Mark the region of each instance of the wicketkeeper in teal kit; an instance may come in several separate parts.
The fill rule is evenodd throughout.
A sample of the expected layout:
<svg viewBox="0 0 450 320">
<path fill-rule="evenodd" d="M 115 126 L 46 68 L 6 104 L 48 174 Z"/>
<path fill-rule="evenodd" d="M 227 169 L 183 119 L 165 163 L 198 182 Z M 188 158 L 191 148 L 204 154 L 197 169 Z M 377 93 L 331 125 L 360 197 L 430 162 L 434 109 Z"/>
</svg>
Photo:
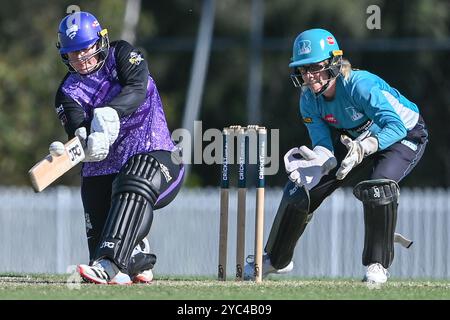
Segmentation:
<svg viewBox="0 0 450 320">
<path fill-rule="evenodd" d="M 373 283 L 385 283 L 389 275 L 388 270 L 394 259 L 394 238 L 399 197 L 399 184 L 415 167 L 423 155 L 428 141 L 428 135 L 426 127 L 417 105 L 408 99 L 378 76 L 367 71 L 352 69 L 350 62 L 345 59 L 336 39 L 330 32 L 322 29 L 311 29 L 300 33 L 294 41 L 292 58 L 289 66 L 293 71 L 291 78 L 295 86 L 300 89 L 300 115 L 308 131 L 311 142 L 311 148 L 305 145 L 289 150 L 284 157 L 285 166 L 289 180 L 285 188 L 265 249 L 263 268 L 263 276 L 273 273 L 287 273 L 293 269 L 293 254 L 298 241 L 317 207 L 339 187 L 353 187 L 353 193 L 363 204 L 365 233 L 362 262 L 367 268 L 364 280 Z M 254 263 L 250 258 L 244 270 L 246 279 L 252 279 Z M 340 133 L 332 136 L 333 131 Z"/>
</svg>

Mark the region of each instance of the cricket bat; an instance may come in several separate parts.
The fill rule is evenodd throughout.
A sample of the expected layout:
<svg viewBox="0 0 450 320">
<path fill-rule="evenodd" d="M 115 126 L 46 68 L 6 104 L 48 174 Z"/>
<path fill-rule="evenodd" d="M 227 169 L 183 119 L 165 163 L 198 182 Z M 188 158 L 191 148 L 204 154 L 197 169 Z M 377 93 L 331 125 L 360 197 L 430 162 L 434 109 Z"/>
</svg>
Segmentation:
<svg viewBox="0 0 450 320">
<path fill-rule="evenodd" d="M 60 156 L 53 156 L 49 154 L 43 159 L 34 165 L 28 172 L 33 188 L 36 192 L 40 192 L 65 173 L 75 166 L 85 158 L 83 147 L 78 137 L 75 137 L 67 142 L 64 146 L 65 150 Z"/>
</svg>

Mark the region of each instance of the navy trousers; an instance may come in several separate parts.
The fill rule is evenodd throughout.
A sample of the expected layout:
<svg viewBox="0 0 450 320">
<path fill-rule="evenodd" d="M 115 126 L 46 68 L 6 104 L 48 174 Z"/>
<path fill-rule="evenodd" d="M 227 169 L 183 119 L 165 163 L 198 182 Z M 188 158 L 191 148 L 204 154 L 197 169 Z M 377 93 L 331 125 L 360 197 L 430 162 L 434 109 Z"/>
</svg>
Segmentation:
<svg viewBox="0 0 450 320">
<path fill-rule="evenodd" d="M 310 191 L 310 196 L 311 200 L 310 207 L 310 212 L 314 212 L 327 197 L 336 189 L 342 187 L 353 187 L 358 183 L 365 180 L 380 179 L 391 179 L 398 183 L 410 173 L 420 160 L 425 150 L 428 140 L 428 132 L 421 116 L 418 122 L 414 128 L 408 132 L 407 136 L 402 140 L 381 151 L 377 152 L 363 160 L 361 164 L 351 170 L 349 174 L 342 180 L 337 180 L 335 175 L 342 161 L 347 153 L 346 147 L 339 141 L 335 144 L 335 156 L 338 161 L 337 167 L 321 179 L 320 183 Z"/>
</svg>

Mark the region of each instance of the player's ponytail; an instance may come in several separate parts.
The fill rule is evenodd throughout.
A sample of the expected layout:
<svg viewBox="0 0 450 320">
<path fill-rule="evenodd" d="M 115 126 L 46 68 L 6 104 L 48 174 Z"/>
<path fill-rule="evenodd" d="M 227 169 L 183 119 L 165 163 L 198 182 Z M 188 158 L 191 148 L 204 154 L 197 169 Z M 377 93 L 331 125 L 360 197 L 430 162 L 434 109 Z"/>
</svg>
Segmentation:
<svg viewBox="0 0 450 320">
<path fill-rule="evenodd" d="M 352 70 L 352 66 L 350 62 L 347 58 L 342 58 L 342 62 L 341 73 L 345 80 L 347 80 L 348 79 L 350 75 Z"/>
</svg>

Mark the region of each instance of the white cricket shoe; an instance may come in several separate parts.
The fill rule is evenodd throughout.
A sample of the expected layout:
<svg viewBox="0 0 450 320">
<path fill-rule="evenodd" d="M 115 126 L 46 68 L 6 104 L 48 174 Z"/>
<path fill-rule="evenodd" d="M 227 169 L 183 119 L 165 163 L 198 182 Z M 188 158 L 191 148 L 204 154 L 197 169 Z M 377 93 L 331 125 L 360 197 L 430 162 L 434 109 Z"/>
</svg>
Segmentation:
<svg viewBox="0 0 450 320">
<path fill-rule="evenodd" d="M 108 265 L 109 261 L 105 260 L 101 260 L 100 262 L 95 262 L 92 266 L 81 264 L 77 266 L 77 270 L 81 277 L 86 281 L 91 283 L 100 284 L 108 284 L 127 285 L 132 283 L 130 277 L 126 274 L 119 271 L 112 279 L 110 279 L 106 270 L 109 266 Z"/>
<path fill-rule="evenodd" d="M 117 285 L 128 285 L 132 284 L 132 282 L 129 276 L 129 275 L 119 271 L 114 277 L 111 281 L 108 282 L 108 284 Z"/>
<path fill-rule="evenodd" d="M 367 269 L 366 273 L 363 280 L 365 282 L 377 284 L 381 284 L 386 283 L 389 276 L 389 272 L 379 263 L 373 263 L 368 266 Z"/>
<path fill-rule="evenodd" d="M 281 269 L 275 269 L 271 264 L 269 256 L 264 253 L 263 258 L 262 277 L 264 278 L 270 274 L 284 274 L 289 272 L 293 270 L 294 263 L 292 261 L 285 267 Z M 255 262 L 254 261 L 255 258 L 254 255 L 249 255 L 246 260 L 247 263 L 244 267 L 244 280 L 248 281 L 249 280 L 255 280 L 254 269 Z"/>
</svg>

